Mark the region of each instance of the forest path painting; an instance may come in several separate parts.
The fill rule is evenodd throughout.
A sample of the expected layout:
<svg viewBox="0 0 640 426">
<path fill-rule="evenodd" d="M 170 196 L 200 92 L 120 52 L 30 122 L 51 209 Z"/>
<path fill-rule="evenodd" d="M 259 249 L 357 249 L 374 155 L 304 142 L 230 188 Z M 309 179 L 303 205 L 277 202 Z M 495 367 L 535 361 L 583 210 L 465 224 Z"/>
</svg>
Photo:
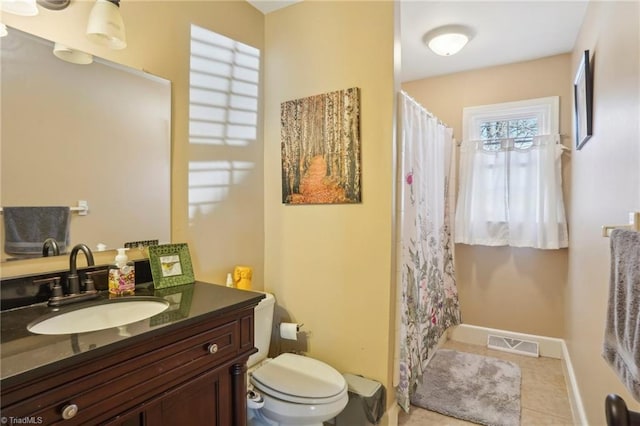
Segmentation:
<svg viewBox="0 0 640 426">
<path fill-rule="evenodd" d="M 285 102 L 281 106 L 282 193 L 282 202 L 286 204 L 336 204 L 361 202 L 360 169 L 360 88 L 350 88 L 342 90 Z"/>
</svg>

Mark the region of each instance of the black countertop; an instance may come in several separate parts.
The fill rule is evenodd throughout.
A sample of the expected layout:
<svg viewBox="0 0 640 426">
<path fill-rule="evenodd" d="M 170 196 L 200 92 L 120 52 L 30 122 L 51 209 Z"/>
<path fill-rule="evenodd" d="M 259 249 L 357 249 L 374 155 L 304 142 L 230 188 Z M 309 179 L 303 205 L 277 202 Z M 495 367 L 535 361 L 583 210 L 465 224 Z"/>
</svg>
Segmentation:
<svg viewBox="0 0 640 426">
<path fill-rule="evenodd" d="M 136 296 L 122 296 L 118 298 L 146 296 L 162 297 L 170 303 L 169 307 L 163 312 L 146 319 L 125 325 L 92 332 L 60 335 L 41 335 L 32 333 L 26 329 L 30 323 L 45 315 L 50 315 L 102 302 L 109 299 L 108 292 L 102 292 L 99 299 L 87 302 L 81 302 L 57 308 L 48 307 L 46 302 L 0 312 L 0 386 L 9 386 L 39 375 L 85 360 L 96 358 L 98 363 L 101 355 L 136 342 L 194 322 L 223 315 L 233 310 L 255 305 L 265 296 L 261 293 L 235 289 L 213 284 L 196 282 L 187 285 L 155 290 L 151 283 L 136 286 Z"/>
</svg>

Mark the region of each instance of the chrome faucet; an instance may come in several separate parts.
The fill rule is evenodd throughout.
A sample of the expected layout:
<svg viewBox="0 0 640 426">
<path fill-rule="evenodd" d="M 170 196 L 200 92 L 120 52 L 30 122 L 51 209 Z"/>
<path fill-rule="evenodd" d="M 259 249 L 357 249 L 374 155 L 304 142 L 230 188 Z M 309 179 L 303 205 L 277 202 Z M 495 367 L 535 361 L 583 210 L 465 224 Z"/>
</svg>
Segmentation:
<svg viewBox="0 0 640 426">
<path fill-rule="evenodd" d="M 89 275 L 84 281 L 85 288 L 83 292 L 80 289 L 80 281 L 77 269 L 77 256 L 79 251 L 83 252 L 87 260 L 87 266 L 94 266 L 95 264 L 92 252 L 86 244 L 78 244 L 71 249 L 70 258 L 70 264 L 69 273 L 67 279 L 68 284 L 67 289 L 67 294 L 62 294 L 62 290 L 58 280 L 53 283 L 53 291 L 48 303 L 51 306 L 58 306 L 68 304 L 77 301 L 89 299 L 98 297 L 99 294 L 95 288 L 93 280 Z"/>
<path fill-rule="evenodd" d="M 42 255 L 44 257 L 48 257 L 49 253 L 51 249 L 53 256 L 57 256 L 61 253 L 60 252 L 59 246 L 57 242 L 54 238 L 48 238 L 43 242 Z"/>
</svg>

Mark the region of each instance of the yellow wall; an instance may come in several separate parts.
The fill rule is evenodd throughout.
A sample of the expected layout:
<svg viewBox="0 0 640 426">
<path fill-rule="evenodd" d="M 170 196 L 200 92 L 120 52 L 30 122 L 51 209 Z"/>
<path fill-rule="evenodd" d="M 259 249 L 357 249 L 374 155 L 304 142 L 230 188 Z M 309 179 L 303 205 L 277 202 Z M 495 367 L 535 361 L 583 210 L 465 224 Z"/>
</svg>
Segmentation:
<svg viewBox="0 0 640 426">
<path fill-rule="evenodd" d="M 115 51 L 92 44 L 84 34 L 88 15 L 94 1 L 71 1 L 69 7 L 61 11 L 40 10 L 40 14 L 34 17 L 22 17 L 5 13 L 2 17 L 3 23 L 48 39 L 60 42 L 121 64 L 148 71 L 172 81 L 172 242 L 188 242 L 196 276 L 199 280 L 223 283 L 227 272 L 236 264 L 249 264 L 255 267 L 254 281 L 257 288 L 262 288 L 263 242 L 263 189 L 262 156 L 263 150 L 260 131 L 257 142 L 240 153 L 237 148 L 223 147 L 207 150 L 191 148 L 188 140 L 190 27 L 192 23 L 263 50 L 264 15 L 243 0 L 210 2 L 188 1 L 126 1 L 121 3 L 121 12 L 125 23 L 128 45 L 126 49 Z M 215 161 L 231 159 L 254 162 L 255 168 L 243 183 L 232 188 L 228 196 L 212 213 L 198 217 L 197 223 L 188 217 L 188 162 L 195 160 Z M 8 263 L 2 265 L 2 276 L 12 276 L 14 269 L 23 270 L 21 266 Z"/>
<path fill-rule="evenodd" d="M 145 69 L 173 82 L 172 240 L 191 244 L 198 279 L 222 282 L 225 272 L 237 263 L 250 263 L 256 268 L 255 285 L 274 292 L 282 308 L 309 333 L 309 354 L 332 364 L 341 371 L 357 373 L 381 381 L 392 395 L 393 292 L 391 287 L 393 246 L 393 195 L 394 5 L 390 2 L 304 2 L 264 16 L 245 2 L 123 2 L 121 8 L 127 28 L 129 47 L 121 52 L 98 48 L 81 36 L 91 2 L 75 1 L 62 12 L 43 11 L 38 17 L 1 16 L 4 23 L 127 65 Z M 634 409 L 640 409 L 600 357 L 608 287 L 609 259 L 608 240 L 600 237 L 599 229 L 602 224 L 625 222 L 627 211 L 640 210 L 639 47 L 638 2 L 591 2 L 574 54 L 406 84 L 407 91 L 454 128 L 456 135 L 461 135 L 461 106 L 535 97 L 561 95 L 561 133 L 570 134 L 571 83 L 582 49 L 595 51 L 595 135 L 581 151 L 572 151 L 570 174 L 574 190 L 565 192 L 569 209 L 571 249 L 547 252 L 457 247 L 458 280 L 464 322 L 558 337 L 566 336 L 590 423 L 603 424 L 603 397 L 610 392 L 620 393 Z M 188 162 L 198 155 L 188 144 L 189 23 L 194 23 L 264 50 L 264 147 L 260 141 L 247 154 L 256 161 L 256 174 L 233 193 L 225 207 L 194 225 L 188 219 Z M 362 88 L 361 113 L 363 203 L 355 205 L 311 206 L 282 206 L 280 188 L 279 105 L 283 101 L 355 86 Z M 232 153 L 223 149 L 214 155 L 227 159 Z M 3 265 L 2 276 L 11 275 L 11 265 Z M 244 216 L 236 214 L 242 205 Z"/>
<path fill-rule="evenodd" d="M 456 244 L 456 275 L 463 323 L 545 336 L 562 337 L 564 330 L 564 297 L 567 275 L 567 250 L 539 250 L 522 248 L 473 246 Z M 571 54 L 564 54 L 536 60 L 452 74 L 404 83 L 403 89 L 429 110 L 453 128 L 455 137 L 462 140 L 462 111 L 464 107 L 560 95 L 560 131 L 565 145 L 570 145 L 572 100 L 570 73 Z M 563 164 L 565 204 L 569 197 L 568 184 L 569 156 L 565 154 Z"/>
<path fill-rule="evenodd" d="M 265 288 L 274 293 L 279 305 L 297 322 L 301 322 L 308 333 L 308 354 L 327 362 L 342 372 L 352 372 L 380 381 L 391 395 L 392 332 L 393 318 L 391 306 L 393 295 L 391 287 L 393 186 L 394 6 L 393 2 L 325 2 L 305 1 L 265 16 L 265 47 L 267 52 L 265 74 Z M 357 86 L 361 89 L 362 204 L 289 206 L 281 205 L 280 138 L 280 104 L 285 101 Z"/>
<path fill-rule="evenodd" d="M 581 150 L 572 152 L 572 212 L 570 219 L 569 285 L 566 298 L 567 304 L 566 339 L 589 422 L 593 425 L 605 424 L 604 400 L 607 393 L 619 393 L 632 410 L 640 411 L 640 405 L 625 389 L 601 355 L 609 285 L 610 259 L 609 239 L 601 237 L 600 226 L 607 224 L 627 223 L 627 212 L 640 210 L 640 36 L 639 28 L 640 2 L 590 2 L 583 26 L 573 51 L 571 73 L 572 78 L 585 49 L 590 50 L 594 64 L 594 134 Z"/>
</svg>

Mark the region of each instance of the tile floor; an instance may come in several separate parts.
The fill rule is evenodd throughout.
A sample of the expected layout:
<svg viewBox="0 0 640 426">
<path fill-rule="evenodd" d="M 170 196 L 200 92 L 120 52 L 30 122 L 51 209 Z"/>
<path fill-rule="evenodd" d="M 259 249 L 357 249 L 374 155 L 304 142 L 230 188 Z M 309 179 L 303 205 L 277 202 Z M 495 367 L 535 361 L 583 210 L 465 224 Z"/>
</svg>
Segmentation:
<svg viewBox="0 0 640 426">
<path fill-rule="evenodd" d="M 561 360 L 543 357 L 537 358 L 520 355 L 489 349 L 485 347 L 452 341 L 447 341 L 442 347 L 480 355 L 489 356 L 514 362 L 520 366 L 522 375 L 521 392 L 521 426 L 551 425 L 564 426 L 573 425 L 571 410 L 565 384 Z M 449 417 L 417 407 L 412 406 L 409 415 L 400 410 L 398 421 L 398 426 L 422 426 L 427 425 L 450 426 L 457 426 L 474 425 L 472 423 Z"/>
</svg>

